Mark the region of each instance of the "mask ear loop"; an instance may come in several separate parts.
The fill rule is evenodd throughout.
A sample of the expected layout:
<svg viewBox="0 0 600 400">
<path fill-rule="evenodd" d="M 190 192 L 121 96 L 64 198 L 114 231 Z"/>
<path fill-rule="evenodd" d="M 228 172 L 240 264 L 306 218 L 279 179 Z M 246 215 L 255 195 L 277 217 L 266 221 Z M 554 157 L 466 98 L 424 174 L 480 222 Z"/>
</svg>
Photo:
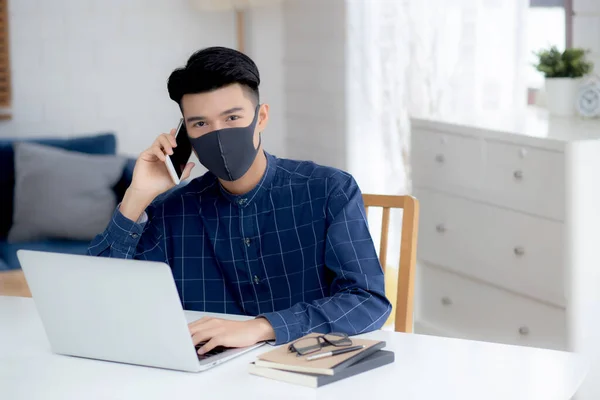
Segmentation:
<svg viewBox="0 0 600 400">
<path fill-rule="evenodd" d="M 260 148 L 262 141 L 262 132 L 259 132 L 259 142 L 257 147 L 256 149 L 257 153 Z"/>
<path fill-rule="evenodd" d="M 259 142 L 257 147 L 256 149 L 257 153 L 260 148 L 262 141 L 262 131 L 260 131 L 259 134 Z M 259 103 L 256 108 L 255 113 L 256 114 L 255 116 L 257 120 L 257 124 L 258 122 L 258 113 L 262 105 L 263 104 Z"/>
</svg>

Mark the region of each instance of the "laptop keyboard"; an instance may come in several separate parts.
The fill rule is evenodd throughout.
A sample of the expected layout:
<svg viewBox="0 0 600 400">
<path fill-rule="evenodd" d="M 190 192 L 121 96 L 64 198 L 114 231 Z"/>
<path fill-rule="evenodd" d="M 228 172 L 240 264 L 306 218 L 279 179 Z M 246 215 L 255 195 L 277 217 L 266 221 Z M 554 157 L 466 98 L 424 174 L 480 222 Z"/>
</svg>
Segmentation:
<svg viewBox="0 0 600 400">
<path fill-rule="evenodd" d="M 229 349 L 231 349 L 229 347 L 219 346 L 216 347 L 210 351 L 202 355 L 198 355 L 198 359 L 200 360 L 204 360 L 213 356 L 216 355 L 220 354 Z M 207 342 L 203 342 L 201 343 L 200 343 L 195 346 L 196 350 L 197 350 Z"/>
</svg>

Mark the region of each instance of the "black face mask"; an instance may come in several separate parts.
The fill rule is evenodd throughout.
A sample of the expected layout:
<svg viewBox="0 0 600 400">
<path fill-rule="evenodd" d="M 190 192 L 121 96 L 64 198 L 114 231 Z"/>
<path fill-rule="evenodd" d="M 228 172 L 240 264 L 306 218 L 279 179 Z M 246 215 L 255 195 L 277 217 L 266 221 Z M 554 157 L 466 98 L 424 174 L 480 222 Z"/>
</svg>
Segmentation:
<svg viewBox="0 0 600 400">
<path fill-rule="evenodd" d="M 260 147 L 260 140 L 258 148 L 254 148 L 253 137 L 258 118 L 259 105 L 256 109 L 254 118 L 251 124 L 246 127 L 227 128 L 213 131 L 196 138 L 190 138 L 190 142 L 196 153 L 201 164 L 220 179 L 227 181 L 234 181 L 240 179 L 249 169 L 253 163 Z"/>
</svg>

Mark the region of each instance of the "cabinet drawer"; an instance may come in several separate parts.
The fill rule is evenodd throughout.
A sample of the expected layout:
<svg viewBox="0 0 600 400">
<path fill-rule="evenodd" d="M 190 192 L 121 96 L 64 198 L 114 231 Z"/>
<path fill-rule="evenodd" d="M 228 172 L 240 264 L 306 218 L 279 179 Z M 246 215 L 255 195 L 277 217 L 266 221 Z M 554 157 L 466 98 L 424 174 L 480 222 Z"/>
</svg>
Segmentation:
<svg viewBox="0 0 600 400">
<path fill-rule="evenodd" d="M 412 159 L 413 179 L 416 186 L 436 187 L 454 191 L 471 190 L 480 188 L 483 164 L 483 141 L 479 139 L 419 129 L 415 129 L 411 135 L 412 147 Z"/>
<path fill-rule="evenodd" d="M 561 306 L 565 305 L 564 290 L 563 245 L 563 224 L 557 222 L 491 206 L 424 189 L 416 189 L 415 196 L 420 200 L 420 217 L 418 258 L 436 265 L 442 266 L 516 292 Z"/>
<path fill-rule="evenodd" d="M 423 263 L 419 265 L 419 310 L 418 319 L 438 328 L 442 331 L 454 333 L 460 337 L 469 339 L 562 350 L 566 350 L 566 315 L 564 309 L 552 307 L 484 284 L 469 280 Z"/>
<path fill-rule="evenodd" d="M 492 202 L 514 209 L 559 220 L 564 220 L 565 194 L 565 169 L 564 154 L 550 151 L 492 141 L 488 141 L 486 145 L 486 164 L 483 190 Z"/>
</svg>

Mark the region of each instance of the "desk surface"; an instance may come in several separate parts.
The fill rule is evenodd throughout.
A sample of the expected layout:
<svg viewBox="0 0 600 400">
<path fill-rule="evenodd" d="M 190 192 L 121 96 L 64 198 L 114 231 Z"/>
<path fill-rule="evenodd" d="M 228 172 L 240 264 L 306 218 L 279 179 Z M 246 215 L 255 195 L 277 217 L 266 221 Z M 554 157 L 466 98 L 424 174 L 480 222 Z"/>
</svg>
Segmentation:
<svg viewBox="0 0 600 400">
<path fill-rule="evenodd" d="M 27 298 L 0 297 L 0 398 L 15 400 L 121 399 L 134 400 L 192 398 L 245 399 L 398 399 L 512 399 L 568 399 L 573 395 L 587 373 L 588 363 L 580 356 L 563 352 L 420 335 L 378 331 L 362 336 L 387 341 L 387 347 L 396 353 L 396 363 L 317 389 L 306 388 L 251 375 L 247 371 L 247 366 L 259 353 L 272 349 L 265 346 L 202 373 L 187 373 L 62 356 L 52 354 L 33 301 Z M 187 315 L 190 322 L 202 314 L 191 312 Z"/>
</svg>

